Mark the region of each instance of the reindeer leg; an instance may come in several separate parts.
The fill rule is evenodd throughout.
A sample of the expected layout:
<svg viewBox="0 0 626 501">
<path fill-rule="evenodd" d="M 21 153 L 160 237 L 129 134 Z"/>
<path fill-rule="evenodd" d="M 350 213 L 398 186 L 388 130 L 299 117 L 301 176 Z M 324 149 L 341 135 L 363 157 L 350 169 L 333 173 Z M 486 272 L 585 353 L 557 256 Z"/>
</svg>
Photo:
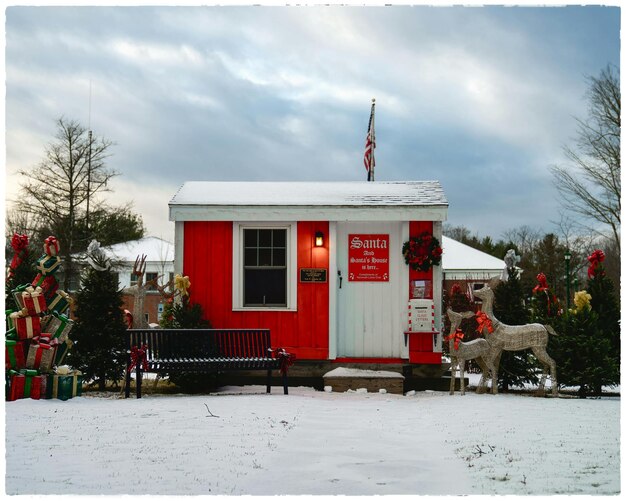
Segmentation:
<svg viewBox="0 0 626 501">
<path fill-rule="evenodd" d="M 455 379 L 456 367 L 457 359 L 452 357 L 451 358 L 451 365 L 450 369 L 451 373 L 450 390 L 449 394 L 454 396 L 455 388 Z"/>
<path fill-rule="evenodd" d="M 461 395 L 465 395 L 465 387 L 464 376 L 465 360 L 463 359 L 459 359 L 460 380 Z"/>
<path fill-rule="evenodd" d="M 533 347 L 532 350 L 535 355 L 540 361 L 543 367 L 543 371 L 542 376 L 537 394 L 540 396 L 545 396 L 545 383 L 548 370 L 550 371 L 551 379 L 551 392 L 553 396 L 557 396 L 558 392 L 556 377 L 556 363 L 547 353 L 544 347 Z"/>
<path fill-rule="evenodd" d="M 489 369 L 483 358 L 484 357 L 478 357 L 475 359 L 481 369 L 481 376 L 476 392 L 477 394 L 481 394 L 486 392 L 486 379 L 488 376 Z"/>
</svg>

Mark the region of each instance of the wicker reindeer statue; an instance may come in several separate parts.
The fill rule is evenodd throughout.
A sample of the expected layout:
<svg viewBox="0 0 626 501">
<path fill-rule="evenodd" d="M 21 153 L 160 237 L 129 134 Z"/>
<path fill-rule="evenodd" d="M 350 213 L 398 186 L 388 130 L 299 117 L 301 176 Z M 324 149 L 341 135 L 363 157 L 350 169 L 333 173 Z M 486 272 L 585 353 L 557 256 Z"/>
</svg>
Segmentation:
<svg viewBox="0 0 626 501">
<path fill-rule="evenodd" d="M 543 373 L 539 385 L 538 394 L 543 395 L 545 391 L 545 385 L 548 369 L 550 370 L 552 395 L 557 396 L 557 386 L 556 363 L 548 354 L 546 350 L 549 335 L 557 335 L 551 326 L 536 323 L 514 326 L 507 325 L 499 321 L 493 313 L 494 292 L 488 284 L 481 289 L 474 291 L 474 295 L 482 300 L 481 311 L 485 313 L 491 321 L 493 329 L 493 333 L 485 333 L 486 337 L 491 347 L 491 355 L 498 368 L 502 351 L 518 351 L 530 349 L 543 366 Z M 481 385 L 485 383 L 481 380 Z"/>
<path fill-rule="evenodd" d="M 149 326 L 144 316 L 144 300 L 148 289 L 157 285 L 158 278 L 147 281 L 144 284 L 144 278 L 146 267 L 146 255 L 138 256 L 137 257 L 134 264 L 132 273 L 136 276 L 136 284 L 125 289 L 124 291 L 134 296 L 134 300 L 132 316 L 132 328 L 145 328 Z"/>
<path fill-rule="evenodd" d="M 455 390 L 455 382 L 456 366 L 459 366 L 460 376 L 461 395 L 465 394 L 464 370 L 466 361 L 475 359 L 481 368 L 483 374 L 481 380 L 490 372 L 492 379 L 492 393 L 497 395 L 497 372 L 492 355 L 491 345 L 484 339 L 480 338 L 467 342 L 461 342 L 462 335 L 457 331 L 463 319 L 472 317 L 474 313 L 470 311 L 458 313 L 448 309 L 447 314 L 451 322 L 450 334 L 445 338 L 449 340 L 449 348 L 451 360 L 451 375 L 450 394 L 453 395 Z"/>
</svg>

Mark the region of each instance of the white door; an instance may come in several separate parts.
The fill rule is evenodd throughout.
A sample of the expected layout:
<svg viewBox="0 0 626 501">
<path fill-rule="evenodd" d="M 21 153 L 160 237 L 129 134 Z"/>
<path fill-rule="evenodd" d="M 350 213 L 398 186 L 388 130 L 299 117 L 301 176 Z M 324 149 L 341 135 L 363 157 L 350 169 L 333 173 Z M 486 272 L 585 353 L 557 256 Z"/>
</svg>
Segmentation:
<svg viewBox="0 0 626 501">
<path fill-rule="evenodd" d="M 338 273 L 337 288 L 337 357 L 372 358 L 407 358 L 408 350 L 404 345 L 404 330 L 408 293 L 408 268 L 404 264 L 401 253 L 403 226 L 407 226 L 405 230 L 408 236 L 408 226 L 398 222 L 387 222 L 347 223 L 337 222 L 337 267 Z M 374 261 L 374 266 L 364 265 L 362 274 L 355 273 L 354 265 L 367 260 L 364 255 Z M 388 254 L 388 269 L 383 261 L 387 254 Z M 369 275 L 365 268 L 373 270 Z M 354 250 L 355 242 L 360 249 Z M 353 263 L 352 268 L 349 263 L 350 258 Z M 349 250 L 352 242 L 353 250 Z M 384 249 L 388 245 L 388 253 Z"/>
</svg>

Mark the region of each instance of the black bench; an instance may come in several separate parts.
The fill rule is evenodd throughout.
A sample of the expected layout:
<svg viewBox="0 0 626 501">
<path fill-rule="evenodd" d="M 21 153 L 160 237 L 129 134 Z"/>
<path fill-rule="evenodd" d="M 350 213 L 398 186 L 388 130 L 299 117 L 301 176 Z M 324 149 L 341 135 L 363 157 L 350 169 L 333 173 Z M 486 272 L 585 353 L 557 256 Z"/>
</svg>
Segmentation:
<svg viewBox="0 0 626 501">
<path fill-rule="evenodd" d="M 125 398 L 130 396 L 130 376 L 133 367 L 136 368 L 136 380 L 137 398 L 141 398 L 141 372 L 152 372 L 162 375 L 178 372 L 203 373 L 210 373 L 228 370 L 267 370 L 267 393 L 271 392 L 271 380 L 272 370 L 279 369 L 282 375 L 284 394 L 288 394 L 287 375 L 287 368 L 293 357 L 283 350 L 271 350 L 269 329 L 129 329 L 128 333 L 129 345 L 129 358 L 126 373 Z"/>
</svg>

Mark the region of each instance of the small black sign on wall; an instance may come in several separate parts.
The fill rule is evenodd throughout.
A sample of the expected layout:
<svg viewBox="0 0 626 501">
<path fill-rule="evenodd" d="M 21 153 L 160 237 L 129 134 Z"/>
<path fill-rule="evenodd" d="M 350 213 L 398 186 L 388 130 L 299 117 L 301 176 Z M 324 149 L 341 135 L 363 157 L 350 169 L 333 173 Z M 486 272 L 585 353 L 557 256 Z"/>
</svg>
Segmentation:
<svg viewBox="0 0 626 501">
<path fill-rule="evenodd" d="M 321 268 L 300 268 L 300 282 L 317 283 L 323 283 L 327 282 L 327 269 Z"/>
</svg>

